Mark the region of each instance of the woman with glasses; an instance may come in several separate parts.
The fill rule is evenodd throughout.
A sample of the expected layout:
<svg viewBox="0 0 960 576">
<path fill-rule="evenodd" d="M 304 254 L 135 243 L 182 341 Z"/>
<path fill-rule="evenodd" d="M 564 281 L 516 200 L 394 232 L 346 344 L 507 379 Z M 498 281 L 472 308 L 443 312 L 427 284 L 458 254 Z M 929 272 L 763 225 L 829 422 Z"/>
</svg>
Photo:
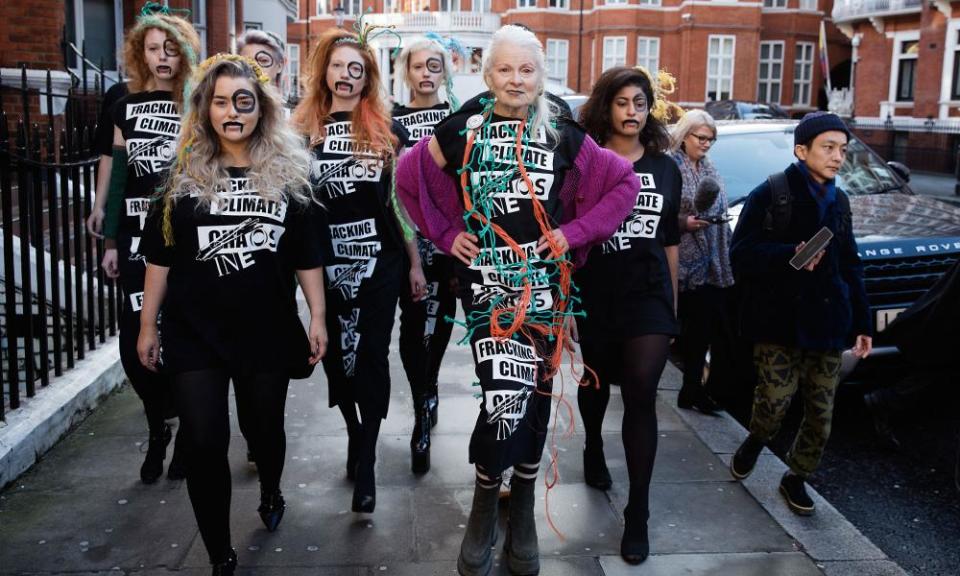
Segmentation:
<svg viewBox="0 0 960 576">
<path fill-rule="evenodd" d="M 679 220 L 681 230 L 678 311 L 681 327 L 680 344 L 684 370 L 683 385 L 678 397 L 678 407 L 686 409 L 696 409 L 709 415 L 719 409 L 702 384 L 706 351 L 718 341 L 721 330 L 726 289 L 734 283 L 729 257 L 731 230 L 725 219 L 728 206 L 722 180 L 707 154 L 716 140 L 717 131 L 715 121 L 706 111 L 694 110 L 687 113 L 672 129 L 671 140 L 672 157 L 679 167 L 683 181 Z M 697 203 L 697 191 L 707 179 L 712 179 L 720 187 L 715 200 L 704 207 L 704 194 Z"/>
</svg>

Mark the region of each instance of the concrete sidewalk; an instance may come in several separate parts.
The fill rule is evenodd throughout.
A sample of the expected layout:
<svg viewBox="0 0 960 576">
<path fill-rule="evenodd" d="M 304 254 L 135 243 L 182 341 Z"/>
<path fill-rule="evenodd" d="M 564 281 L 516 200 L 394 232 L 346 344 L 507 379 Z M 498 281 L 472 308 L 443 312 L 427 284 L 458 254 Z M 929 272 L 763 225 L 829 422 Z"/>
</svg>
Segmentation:
<svg viewBox="0 0 960 576">
<path fill-rule="evenodd" d="M 604 425 L 606 452 L 615 487 L 606 495 L 582 483 L 582 428 L 569 438 L 556 437 L 561 482 L 550 494 L 548 510 L 566 539 L 559 539 L 546 524 L 542 484 L 537 510 L 543 575 L 765 575 L 788 576 L 904 573 L 824 501 L 813 519 L 794 518 L 775 494 L 781 462 L 768 453 L 746 486 L 732 481 L 724 461 L 745 432 L 731 418 L 677 412 L 673 407 L 680 378 L 675 368 L 667 366 L 658 403 L 660 439 L 651 497 L 651 558 L 638 568 L 625 564 L 618 556 L 627 481 L 619 429 L 623 408 L 616 387 Z M 240 563 L 238 574 L 297 575 L 456 574 L 456 560 L 472 496 L 473 473 L 465 452 L 477 410 L 472 363 L 468 348 L 451 345 L 441 373 L 440 421 L 433 435 L 432 470 L 421 478 L 409 472 L 409 437 L 412 426 L 411 401 L 395 345 L 391 353 L 393 384 L 390 414 L 382 429 L 377 471 L 378 507 L 373 516 L 350 513 L 352 486 L 345 478 L 346 436 L 338 410 L 327 408 L 327 392 L 321 368 L 310 379 L 291 383 L 287 408 L 287 461 L 282 484 L 288 506 L 282 525 L 273 535 L 265 531 L 256 512 L 259 498 L 257 478 L 245 461 L 245 444 L 234 424 L 230 451 L 234 485 L 232 532 Z M 146 431 L 141 405 L 129 386 L 112 397 L 0 497 L 0 574 L 208 574 L 207 558 L 195 524 L 184 483 L 162 479 L 151 487 L 140 483 L 138 473 Z M 576 385 L 567 377 L 564 391 L 576 413 Z M 499 542 L 497 574 L 507 574 Z M 561 411 L 561 431 L 568 417 Z"/>
</svg>

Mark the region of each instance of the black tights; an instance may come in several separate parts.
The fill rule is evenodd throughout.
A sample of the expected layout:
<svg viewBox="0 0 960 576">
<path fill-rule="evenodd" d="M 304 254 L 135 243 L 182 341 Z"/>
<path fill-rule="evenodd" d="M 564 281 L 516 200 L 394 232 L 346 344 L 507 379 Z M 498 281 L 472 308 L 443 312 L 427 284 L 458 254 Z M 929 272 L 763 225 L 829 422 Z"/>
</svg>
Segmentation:
<svg viewBox="0 0 960 576">
<path fill-rule="evenodd" d="M 187 488 L 202 538 L 212 563 L 223 562 L 230 547 L 230 524 L 231 478 L 228 459 L 230 432 L 228 412 L 228 386 L 232 375 L 225 371 L 212 369 L 175 374 L 173 381 L 188 460 L 187 473 Z M 278 491 L 285 457 L 284 409 L 289 381 L 286 375 L 275 374 L 233 375 L 235 391 L 238 397 L 249 398 L 256 409 L 249 423 L 262 491 Z"/>
<path fill-rule="evenodd" d="M 669 335 L 649 334 L 625 340 L 620 348 L 602 343 L 581 343 L 585 363 L 596 372 L 599 378 L 599 389 L 594 382 L 578 387 L 578 403 L 586 434 L 586 449 L 602 449 L 601 427 L 609 400 L 611 378 L 619 381 L 624 407 L 622 426 L 622 438 L 630 482 L 629 507 L 640 515 L 648 513 L 649 487 L 656 455 L 658 430 L 656 412 L 656 394 L 660 378 L 665 365 L 669 346 Z"/>
</svg>

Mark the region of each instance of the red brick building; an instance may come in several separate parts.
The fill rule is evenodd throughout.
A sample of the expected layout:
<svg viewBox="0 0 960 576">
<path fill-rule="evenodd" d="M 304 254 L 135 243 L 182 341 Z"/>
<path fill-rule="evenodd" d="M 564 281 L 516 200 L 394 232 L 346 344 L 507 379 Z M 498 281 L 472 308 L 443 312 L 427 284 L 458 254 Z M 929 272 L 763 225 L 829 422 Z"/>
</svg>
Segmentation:
<svg viewBox="0 0 960 576">
<path fill-rule="evenodd" d="M 836 0 L 831 14 L 839 29 L 851 40 L 853 65 L 854 123 L 861 135 L 890 159 L 906 162 L 913 169 L 944 171 L 953 171 L 960 130 L 960 3 L 946 0 Z"/>
<path fill-rule="evenodd" d="M 828 18 L 828 43 L 834 89 L 846 86 L 849 81 L 850 40 L 829 23 L 833 0 L 554 0 L 343 0 L 300 0 L 300 18 L 287 29 L 294 53 L 293 60 L 304 63 L 310 45 L 322 31 L 341 22 L 348 27 L 361 12 L 372 8 L 371 22 L 394 25 L 403 37 L 432 31 L 457 37 L 480 57 L 491 35 L 501 24 L 522 23 L 537 33 L 546 48 L 552 90 L 568 87 L 572 91 L 586 93 L 605 68 L 616 65 L 662 66 L 678 78 L 679 92 L 674 98 L 687 106 L 698 106 L 709 100 L 729 98 L 775 102 L 796 112 L 825 106 L 817 47 L 820 21 Z M 476 78 L 459 78 L 460 84 L 476 85 Z M 388 56 L 380 61 L 389 67 Z"/>
</svg>

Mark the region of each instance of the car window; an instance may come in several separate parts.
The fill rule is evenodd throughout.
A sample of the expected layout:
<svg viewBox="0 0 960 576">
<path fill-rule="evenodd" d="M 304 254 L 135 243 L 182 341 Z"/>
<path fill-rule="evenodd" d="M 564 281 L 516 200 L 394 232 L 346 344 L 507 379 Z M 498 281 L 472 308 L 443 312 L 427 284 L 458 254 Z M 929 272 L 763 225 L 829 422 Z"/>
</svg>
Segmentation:
<svg viewBox="0 0 960 576">
<path fill-rule="evenodd" d="M 744 197 L 771 174 L 782 170 L 796 159 L 793 154 L 793 125 L 783 131 L 725 134 L 721 130 L 718 140 L 709 153 L 723 180 L 730 202 Z M 868 194 L 899 186 L 899 182 L 888 167 L 859 140 L 853 137 L 848 147 L 847 157 L 838 177 L 838 184 L 850 195 Z"/>
</svg>

